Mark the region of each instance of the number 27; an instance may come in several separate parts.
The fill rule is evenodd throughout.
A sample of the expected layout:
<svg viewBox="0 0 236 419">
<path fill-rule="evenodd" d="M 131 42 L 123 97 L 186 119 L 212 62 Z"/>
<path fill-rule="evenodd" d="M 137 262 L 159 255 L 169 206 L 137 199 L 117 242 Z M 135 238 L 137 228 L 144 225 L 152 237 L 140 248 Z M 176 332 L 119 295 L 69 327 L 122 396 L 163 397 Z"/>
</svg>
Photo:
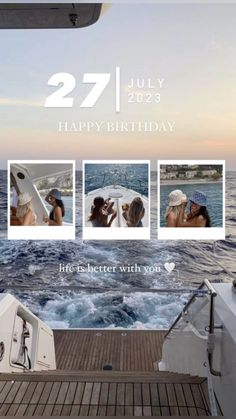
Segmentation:
<svg viewBox="0 0 236 419">
<path fill-rule="evenodd" d="M 58 90 L 46 98 L 45 107 L 50 108 L 67 108 L 73 106 L 74 99 L 73 97 L 69 98 L 64 96 L 69 95 L 74 89 L 76 85 L 76 81 L 73 75 L 66 73 L 57 73 L 52 75 L 48 81 L 48 85 L 53 86 L 58 86 L 61 84 L 63 84 Z M 95 104 L 110 81 L 111 76 L 110 73 L 85 73 L 83 77 L 83 83 L 93 83 L 95 84 L 87 96 L 83 101 L 80 106 L 82 108 L 92 108 Z"/>
</svg>

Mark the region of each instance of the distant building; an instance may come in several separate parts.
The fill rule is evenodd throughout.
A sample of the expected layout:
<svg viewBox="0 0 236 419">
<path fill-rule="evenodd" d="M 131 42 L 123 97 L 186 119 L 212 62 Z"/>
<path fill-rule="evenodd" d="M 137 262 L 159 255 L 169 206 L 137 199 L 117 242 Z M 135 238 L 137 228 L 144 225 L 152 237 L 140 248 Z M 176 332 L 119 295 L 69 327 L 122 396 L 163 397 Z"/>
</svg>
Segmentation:
<svg viewBox="0 0 236 419">
<path fill-rule="evenodd" d="M 188 179 L 194 178 L 197 174 L 197 171 L 195 170 L 189 170 L 185 172 L 185 177 Z"/>
<path fill-rule="evenodd" d="M 166 174 L 168 180 L 169 179 L 176 179 L 178 174 L 178 172 L 176 171 L 172 171 L 174 172 L 170 172 Z"/>
<path fill-rule="evenodd" d="M 161 171 L 160 175 L 160 179 L 163 180 L 167 180 L 176 179 L 177 177 L 178 172 L 176 171 L 177 172 L 162 173 Z"/>
<path fill-rule="evenodd" d="M 208 170 L 210 169 L 206 170 L 202 170 L 202 175 L 204 176 L 211 177 L 215 175 L 216 173 L 217 175 L 217 170 L 215 169 Z"/>
</svg>

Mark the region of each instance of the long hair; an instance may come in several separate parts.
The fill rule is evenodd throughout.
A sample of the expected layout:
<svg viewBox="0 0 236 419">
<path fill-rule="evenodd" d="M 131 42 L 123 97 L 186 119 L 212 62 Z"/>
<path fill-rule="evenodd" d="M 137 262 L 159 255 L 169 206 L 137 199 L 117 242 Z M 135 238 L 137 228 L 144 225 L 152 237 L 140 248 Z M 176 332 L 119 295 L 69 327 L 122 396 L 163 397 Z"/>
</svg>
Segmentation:
<svg viewBox="0 0 236 419">
<path fill-rule="evenodd" d="M 91 208 L 91 213 L 88 220 L 91 221 L 95 220 L 99 218 L 100 210 L 104 205 L 105 203 L 105 201 L 103 197 L 96 197 L 94 200 L 93 204 Z"/>
<path fill-rule="evenodd" d="M 59 206 L 61 209 L 62 213 L 62 217 L 66 216 L 65 215 L 65 207 L 63 201 L 58 199 L 55 199 L 57 206 Z"/>
<path fill-rule="evenodd" d="M 32 206 L 31 202 L 29 202 L 24 205 L 19 205 L 17 206 L 16 215 L 19 218 L 24 218 L 27 213 L 29 210 L 33 210 L 32 207 Z"/>
<path fill-rule="evenodd" d="M 134 198 L 130 205 L 128 212 L 128 218 L 131 224 L 135 226 L 136 226 L 141 219 L 144 213 L 144 209 L 143 202 L 140 197 L 135 197 L 137 198 Z"/>
<path fill-rule="evenodd" d="M 173 212 L 176 217 L 177 218 L 182 205 L 177 205 L 179 206 L 168 206 L 165 213 L 165 219 L 166 221 L 168 217 L 171 212 Z"/>
<path fill-rule="evenodd" d="M 205 228 L 206 227 L 210 227 L 211 225 L 211 221 L 207 208 L 203 206 L 201 206 L 198 212 L 193 216 L 192 217 L 191 213 L 189 218 L 193 218 L 192 219 L 201 215 L 205 220 L 206 224 Z M 190 212 L 191 210 L 191 205 L 190 207 Z"/>
</svg>

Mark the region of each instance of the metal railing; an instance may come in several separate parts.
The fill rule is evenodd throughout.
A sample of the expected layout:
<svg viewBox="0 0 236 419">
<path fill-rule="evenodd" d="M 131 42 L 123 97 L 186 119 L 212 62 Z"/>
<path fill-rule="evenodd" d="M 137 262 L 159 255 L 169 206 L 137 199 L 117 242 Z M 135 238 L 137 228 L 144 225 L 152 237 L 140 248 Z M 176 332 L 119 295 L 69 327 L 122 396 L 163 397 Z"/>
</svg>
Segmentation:
<svg viewBox="0 0 236 419">
<path fill-rule="evenodd" d="M 207 354 L 209 365 L 210 373 L 215 376 L 221 376 L 220 372 L 215 370 L 213 366 L 214 362 L 213 363 L 214 344 L 215 336 L 214 331 L 216 327 L 215 325 L 215 318 L 214 314 L 215 298 L 217 294 L 211 283 L 206 279 L 200 284 L 197 290 L 192 296 L 186 304 L 169 329 L 165 336 L 167 338 L 179 322 L 183 317 L 183 315 L 187 313 L 188 309 L 194 302 L 199 294 L 202 294 L 202 290 L 205 286 L 207 289 L 207 293 L 210 297 L 209 323 L 209 325 L 206 330 L 208 333 Z"/>
</svg>

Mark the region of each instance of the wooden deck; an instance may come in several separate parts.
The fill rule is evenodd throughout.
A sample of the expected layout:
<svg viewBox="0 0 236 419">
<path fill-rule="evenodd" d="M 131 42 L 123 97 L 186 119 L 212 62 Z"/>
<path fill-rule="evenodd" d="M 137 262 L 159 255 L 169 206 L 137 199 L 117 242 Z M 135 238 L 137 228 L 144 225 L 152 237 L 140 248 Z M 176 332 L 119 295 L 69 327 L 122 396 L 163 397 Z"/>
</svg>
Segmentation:
<svg viewBox="0 0 236 419">
<path fill-rule="evenodd" d="M 57 368 L 66 370 L 95 371 L 102 370 L 105 365 L 112 365 L 113 371 L 137 371 L 141 372 L 148 371 L 154 371 L 154 363 L 161 359 L 161 350 L 164 338 L 165 332 L 153 331 L 101 330 L 75 330 L 59 331 L 54 331 L 56 352 Z"/>
<path fill-rule="evenodd" d="M 209 415 L 209 403 L 206 383 L 205 379 L 182 374 L 154 371 L 153 363 L 161 358 L 161 349 L 164 332 L 134 331 L 90 331 L 55 331 L 56 354 L 58 370 L 45 373 L 39 373 L 27 372 L 19 374 L 0 374 L 0 416 L 150 416 L 166 416 L 173 415 L 186 416 Z M 107 371 L 103 370 L 104 365 L 112 365 L 113 370 Z"/>
<path fill-rule="evenodd" d="M 5 380 L 0 382 L 0 416 L 29 415 L 59 415 L 100 416 L 140 416 L 181 415 L 186 416 L 209 415 L 209 407 L 205 387 L 205 380 L 189 377 L 162 373 L 158 373 L 153 377 L 140 377 L 135 374 L 128 376 L 110 377 L 106 375 L 94 378 L 90 372 L 91 377 L 68 376 L 66 381 L 51 374 L 46 382 L 41 375 L 33 375 L 27 379 L 27 374 L 20 380 Z"/>
</svg>

